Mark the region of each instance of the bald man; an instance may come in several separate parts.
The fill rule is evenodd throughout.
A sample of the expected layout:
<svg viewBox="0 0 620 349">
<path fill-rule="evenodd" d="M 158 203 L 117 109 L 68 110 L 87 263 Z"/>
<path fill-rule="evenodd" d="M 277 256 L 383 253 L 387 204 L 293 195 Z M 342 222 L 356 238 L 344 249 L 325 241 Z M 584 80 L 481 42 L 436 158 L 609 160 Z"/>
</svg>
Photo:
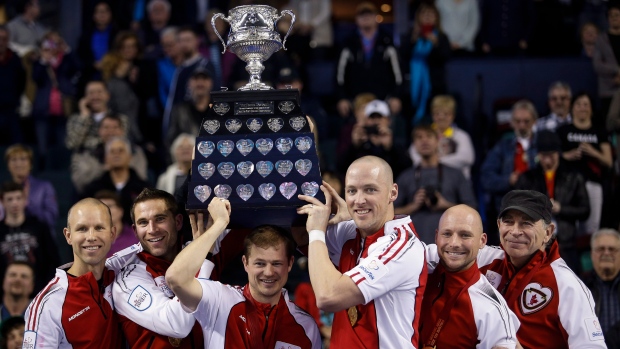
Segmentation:
<svg viewBox="0 0 620 349">
<path fill-rule="evenodd" d="M 488 237 L 483 232 L 481 219 L 477 211 L 466 205 L 457 205 L 449 209 L 441 216 L 435 236 L 436 245 L 428 247 L 435 250 L 440 262 L 431 261 L 431 268 L 437 265 L 429 276 L 422 304 L 420 338 L 421 347 L 496 348 L 514 349 L 517 343 L 516 334 L 519 324 L 517 317 L 507 306 L 503 298 L 479 271 L 476 261 L 479 249 L 485 246 Z"/>
<path fill-rule="evenodd" d="M 335 313 L 330 348 L 346 348 L 416 348 L 419 340 L 418 323 L 422 296 L 426 285 L 427 271 L 423 244 L 418 238 L 409 216 L 395 216 L 393 203 L 398 195 L 398 187 L 393 181 L 392 168 L 383 160 L 372 155 L 355 160 L 348 168 L 345 179 L 345 200 L 339 197 L 335 190 L 325 182 L 321 188 L 326 198 L 325 204 L 312 197 L 300 195 L 299 198 L 309 203 L 298 209 L 298 213 L 308 215 L 306 228 L 309 233 L 309 271 L 318 306 L 322 310 Z M 337 203 L 337 213 L 330 221 L 332 199 Z"/>
<path fill-rule="evenodd" d="M 115 274 L 105 267 L 106 255 L 114 240 L 116 230 L 113 226 L 109 208 L 99 200 L 88 198 L 78 202 L 69 210 L 66 228 L 63 232 L 68 244 L 72 246 L 74 261 L 56 269 L 56 275 L 34 299 L 28 308 L 25 315 L 26 323 L 23 348 L 121 348 L 121 336 L 111 297 L 111 289 Z"/>
</svg>

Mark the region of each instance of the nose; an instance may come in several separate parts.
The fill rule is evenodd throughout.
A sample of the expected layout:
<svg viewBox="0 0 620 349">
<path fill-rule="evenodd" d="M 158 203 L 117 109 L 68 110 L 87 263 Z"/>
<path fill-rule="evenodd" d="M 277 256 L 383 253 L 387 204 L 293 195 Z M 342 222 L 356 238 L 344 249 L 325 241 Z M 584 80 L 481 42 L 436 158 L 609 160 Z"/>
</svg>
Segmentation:
<svg viewBox="0 0 620 349">
<path fill-rule="evenodd" d="M 460 246 L 460 238 L 455 234 L 454 234 L 449 238 L 448 245 L 452 247 L 456 247 Z"/>
<path fill-rule="evenodd" d="M 271 264 L 267 264 L 263 272 L 264 275 L 266 276 L 270 276 L 274 274 L 273 271 L 273 266 Z"/>
<path fill-rule="evenodd" d="M 92 241 L 96 240 L 95 232 L 94 228 L 90 228 L 88 232 L 87 239 L 88 241 Z"/>
<path fill-rule="evenodd" d="M 366 202 L 365 197 L 361 191 L 358 191 L 354 196 L 353 200 L 356 205 L 362 205 Z"/>
<path fill-rule="evenodd" d="M 151 233 L 155 231 L 156 230 L 155 228 L 154 221 L 150 220 L 147 225 L 146 227 L 147 233 Z"/>
</svg>

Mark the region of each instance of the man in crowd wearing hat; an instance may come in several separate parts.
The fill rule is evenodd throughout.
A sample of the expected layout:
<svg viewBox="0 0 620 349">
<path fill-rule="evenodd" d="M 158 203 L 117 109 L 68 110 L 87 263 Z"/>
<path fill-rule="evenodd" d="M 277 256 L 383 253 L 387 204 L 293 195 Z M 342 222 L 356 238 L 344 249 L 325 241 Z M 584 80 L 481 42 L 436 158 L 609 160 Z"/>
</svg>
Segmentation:
<svg viewBox="0 0 620 349">
<path fill-rule="evenodd" d="M 377 21 L 378 11 L 373 3 L 366 1 L 357 6 L 355 19 L 357 28 L 354 34 L 349 37 L 340 53 L 337 68 L 337 92 L 339 100 L 337 106 L 339 114 L 343 117 L 348 117 L 353 110 L 352 99 L 361 93 L 373 93 L 377 98 L 387 100 L 393 114 L 398 114 L 402 106 L 400 96 L 403 79 L 399 63 L 398 53 L 393 45 L 391 37 L 380 28 Z"/>
<path fill-rule="evenodd" d="M 553 219 L 556 227 L 555 233 L 559 246 L 561 256 L 575 273 L 579 274 L 581 267 L 577 249 L 575 245 L 577 220 L 585 220 L 589 216 L 590 210 L 589 201 L 585 185 L 585 181 L 581 174 L 567 168 L 561 160 L 561 142 L 558 136 L 553 132 L 545 130 L 538 133 L 536 144 L 537 149 L 538 165 L 522 174 L 515 185 L 516 189 L 531 189 L 545 194 L 551 199 Z"/>
<path fill-rule="evenodd" d="M 338 164 L 341 173 L 346 173 L 348 166 L 355 160 L 368 155 L 376 156 L 384 160 L 391 165 L 395 178 L 398 178 L 401 172 L 410 167 L 412 164 L 405 147 L 401 144 L 394 142 L 394 136 L 393 131 L 390 126 L 392 121 L 389 107 L 387 103 L 381 100 L 374 100 L 366 105 L 365 110 L 366 117 L 356 122 L 351 133 L 351 144 L 344 154 L 341 154 Z"/>
<path fill-rule="evenodd" d="M 497 221 L 502 248 L 485 248 L 479 251 L 478 263 L 482 272 L 493 286 L 503 295 L 509 307 L 518 317 L 521 324 L 516 336 L 524 348 L 546 348 L 550 346 L 569 348 L 605 348 L 604 336 L 598 319 L 595 313 L 593 296 L 560 256 L 558 243 L 554 235 L 555 225 L 552 221 L 553 217 L 553 204 L 547 196 L 537 191 L 525 190 L 512 190 L 503 197 Z"/>
<path fill-rule="evenodd" d="M 213 80 L 211 75 L 207 69 L 199 66 L 193 72 L 189 80 L 188 88 L 191 99 L 182 101 L 175 104 L 171 112 L 170 125 L 166 135 L 165 143 L 169 149 L 176 137 L 182 133 L 187 133 L 193 135 L 198 135 L 201 125 L 202 120 L 207 114 L 208 107 L 211 100 L 210 93 L 213 86 Z"/>
</svg>

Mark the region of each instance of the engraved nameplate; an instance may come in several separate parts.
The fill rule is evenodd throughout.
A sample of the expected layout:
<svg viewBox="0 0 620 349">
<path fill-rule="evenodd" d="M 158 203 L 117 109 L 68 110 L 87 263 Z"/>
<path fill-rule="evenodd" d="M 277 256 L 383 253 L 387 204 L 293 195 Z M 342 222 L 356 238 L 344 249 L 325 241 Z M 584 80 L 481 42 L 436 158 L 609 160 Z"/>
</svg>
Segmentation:
<svg viewBox="0 0 620 349">
<path fill-rule="evenodd" d="M 261 101 L 255 102 L 234 102 L 234 115 L 249 115 L 270 114 L 274 114 L 274 102 L 272 101 L 265 102 Z"/>
</svg>

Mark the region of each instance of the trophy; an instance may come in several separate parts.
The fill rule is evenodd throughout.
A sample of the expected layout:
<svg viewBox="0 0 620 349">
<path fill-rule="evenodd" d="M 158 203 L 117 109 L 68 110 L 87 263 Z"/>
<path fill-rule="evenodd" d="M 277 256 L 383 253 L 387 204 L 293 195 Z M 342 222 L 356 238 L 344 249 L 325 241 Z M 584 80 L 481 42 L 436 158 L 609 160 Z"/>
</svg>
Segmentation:
<svg viewBox="0 0 620 349">
<path fill-rule="evenodd" d="M 222 13 L 215 14 L 212 18 L 211 23 L 214 30 L 224 47 L 223 53 L 228 50 L 234 53 L 242 60 L 247 63 L 246 70 L 250 75 L 250 82 L 238 90 L 266 90 L 273 89 L 260 81 L 260 76 L 264 69 L 262 62 L 265 61 L 281 48 L 286 50 L 285 46 L 286 40 L 295 22 L 295 16 L 290 10 L 283 10 L 279 17 L 276 9 L 266 5 L 247 5 L 235 7 L 229 11 L 229 17 L 225 17 Z M 291 24 L 282 42 L 280 36 L 276 29 L 276 23 L 286 14 L 291 16 Z M 228 38 L 228 43 L 225 43 L 216 28 L 215 23 L 218 18 L 228 22 L 231 28 Z"/>
<path fill-rule="evenodd" d="M 211 199 L 216 197 L 229 199 L 233 207 L 229 228 L 251 228 L 261 224 L 271 224 L 283 226 L 304 225 L 306 215 L 297 215 L 296 208 L 306 203 L 297 198 L 298 194 L 310 195 L 324 202 L 324 195 L 319 189 L 321 178 L 316 144 L 307 119 L 301 109 L 299 101 L 299 91 L 295 89 L 274 89 L 259 81 L 264 67 L 262 63 L 283 46 L 295 20 L 294 14 L 286 9 L 278 16 L 276 9 L 265 5 L 246 5 L 231 9 L 227 18 L 222 14 L 214 15 L 211 22 L 214 27 L 217 19 L 221 18 L 229 23 L 231 27 L 227 43 L 220 37 L 225 50 L 230 50 L 247 63 L 246 69 L 250 74 L 250 82 L 237 91 L 217 91 L 211 93 L 212 104 L 202 122 L 200 133 L 197 138 L 191 178 L 188 187 L 187 209 L 206 209 Z M 292 19 L 291 25 L 282 42 L 275 27 L 278 20 L 288 14 Z"/>
</svg>

